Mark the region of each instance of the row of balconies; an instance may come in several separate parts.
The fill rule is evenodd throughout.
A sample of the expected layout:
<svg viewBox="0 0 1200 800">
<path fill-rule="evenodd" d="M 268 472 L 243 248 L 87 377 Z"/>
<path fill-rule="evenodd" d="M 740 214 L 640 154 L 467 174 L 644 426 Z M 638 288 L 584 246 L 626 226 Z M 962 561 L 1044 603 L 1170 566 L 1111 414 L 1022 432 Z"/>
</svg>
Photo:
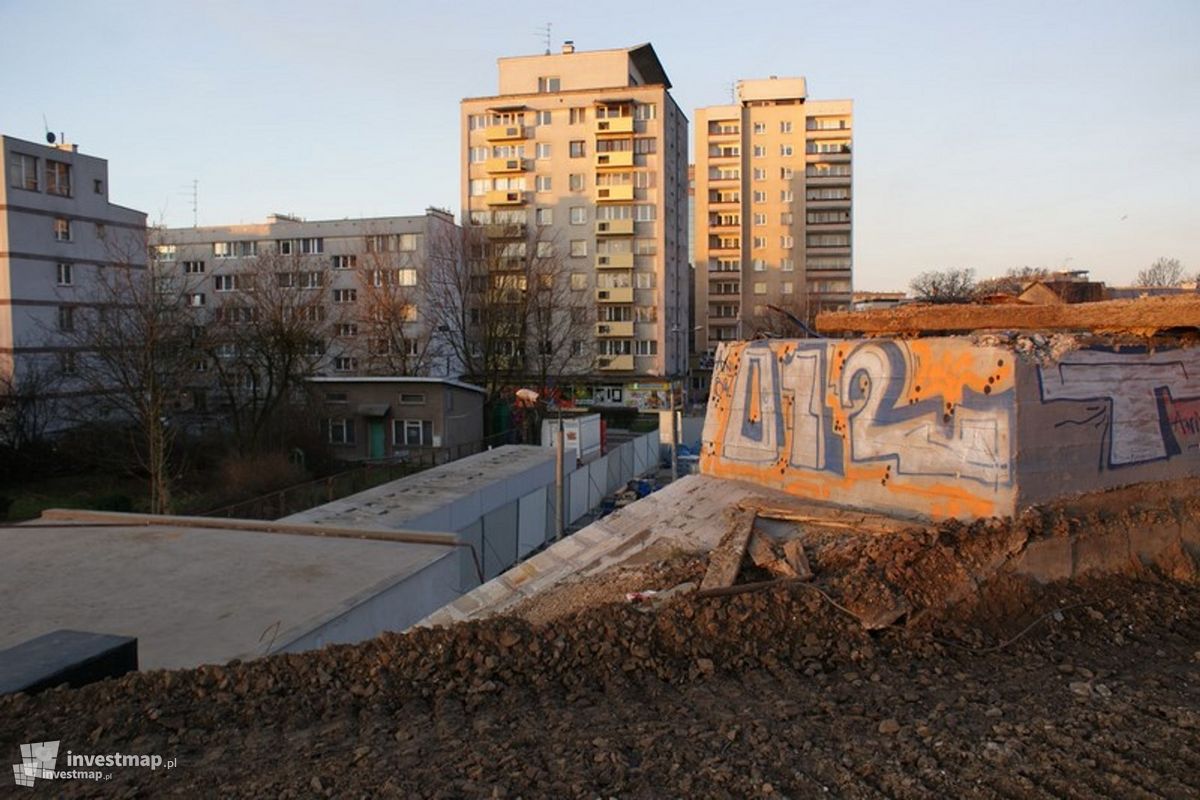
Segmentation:
<svg viewBox="0 0 1200 800">
<path fill-rule="evenodd" d="M 598 136 L 607 136 L 611 135 L 628 136 L 635 132 L 635 120 L 631 117 L 613 117 L 615 118 L 594 119 L 592 125 L 592 132 Z M 487 141 L 510 141 L 529 139 L 532 131 L 528 126 L 516 123 L 489 126 L 484 129 L 484 134 Z"/>
</svg>

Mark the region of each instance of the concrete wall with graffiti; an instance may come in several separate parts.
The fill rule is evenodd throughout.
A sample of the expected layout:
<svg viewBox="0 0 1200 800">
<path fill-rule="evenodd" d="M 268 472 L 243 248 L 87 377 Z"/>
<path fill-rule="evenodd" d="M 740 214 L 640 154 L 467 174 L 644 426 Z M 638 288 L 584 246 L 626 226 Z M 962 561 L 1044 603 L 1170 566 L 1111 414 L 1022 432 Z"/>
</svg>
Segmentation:
<svg viewBox="0 0 1200 800">
<path fill-rule="evenodd" d="M 717 352 L 703 438 L 701 471 L 714 476 L 751 481 L 795 494 L 844 505 L 932 517 L 1004 515 L 1012 513 L 1018 495 L 1014 459 L 1017 417 L 1014 354 L 1004 348 L 976 346 L 966 339 L 941 338 L 910 340 L 763 340 L 725 344 Z"/>
<path fill-rule="evenodd" d="M 1085 349 L 1068 353 L 1051 365 L 1020 364 L 1018 371 L 1018 464 L 1019 502 L 1024 505 L 1076 493 L 1136 483 L 1200 475 L 1200 349 L 1176 349 L 1149 353 L 1142 350 Z"/>
</svg>

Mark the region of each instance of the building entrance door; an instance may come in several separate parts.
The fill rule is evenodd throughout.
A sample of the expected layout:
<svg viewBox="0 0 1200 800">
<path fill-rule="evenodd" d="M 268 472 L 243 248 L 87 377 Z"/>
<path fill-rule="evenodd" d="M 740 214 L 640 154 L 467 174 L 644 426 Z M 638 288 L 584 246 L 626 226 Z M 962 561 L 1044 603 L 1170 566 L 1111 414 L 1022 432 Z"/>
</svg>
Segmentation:
<svg viewBox="0 0 1200 800">
<path fill-rule="evenodd" d="M 384 420 L 380 418 L 368 419 L 368 458 L 375 459 L 380 459 L 384 458 L 386 441 Z"/>
</svg>

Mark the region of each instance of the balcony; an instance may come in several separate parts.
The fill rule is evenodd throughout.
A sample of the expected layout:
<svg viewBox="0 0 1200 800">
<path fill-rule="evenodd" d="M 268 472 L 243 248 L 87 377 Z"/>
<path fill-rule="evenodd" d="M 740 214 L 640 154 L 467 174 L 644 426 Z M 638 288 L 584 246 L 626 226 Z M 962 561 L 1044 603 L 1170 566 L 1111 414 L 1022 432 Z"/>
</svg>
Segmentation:
<svg viewBox="0 0 1200 800">
<path fill-rule="evenodd" d="M 630 184 L 628 185 L 606 186 L 598 186 L 596 189 L 596 198 L 597 202 L 628 202 L 634 200 L 634 187 Z"/>
<path fill-rule="evenodd" d="M 617 287 L 613 288 L 596 289 L 595 293 L 597 303 L 623 303 L 628 304 L 633 302 L 634 292 L 633 287 Z"/>
<path fill-rule="evenodd" d="M 729 229 L 740 230 L 741 226 L 741 222 L 740 218 L 713 216 L 709 218 L 709 228 L 714 230 L 717 229 Z"/>
<path fill-rule="evenodd" d="M 634 367 L 634 359 L 632 355 L 619 355 L 615 356 L 600 356 L 597 361 L 599 369 L 607 371 L 612 370 L 632 370 Z"/>
<path fill-rule="evenodd" d="M 519 173 L 524 172 L 526 168 L 524 159 L 520 158 L 492 158 L 485 161 L 485 168 L 488 173 L 498 174 L 515 173 Z"/>
<path fill-rule="evenodd" d="M 634 233 L 634 221 L 631 219 L 622 219 L 618 220 L 613 220 L 597 221 L 595 224 L 595 232 L 597 236 L 631 235 Z"/>
<path fill-rule="evenodd" d="M 740 148 L 735 148 L 725 147 L 723 148 L 710 148 L 709 153 L 709 160 L 732 159 L 740 159 L 741 155 Z"/>
<path fill-rule="evenodd" d="M 740 239 L 720 238 L 710 238 L 709 243 L 709 252 L 741 252 L 741 243 Z"/>
<path fill-rule="evenodd" d="M 519 125 L 496 125 L 485 128 L 485 138 L 491 142 L 521 140 L 526 139 L 528 134 L 525 126 Z"/>
<path fill-rule="evenodd" d="M 526 225 L 523 223 L 511 223 L 507 224 L 491 224 L 484 226 L 484 230 L 485 236 L 489 239 L 524 239 L 526 236 Z"/>
<path fill-rule="evenodd" d="M 619 151 L 617 152 L 607 152 L 597 153 L 595 157 L 595 167 L 599 169 L 622 168 L 631 168 L 634 164 L 634 153 L 631 151 Z"/>
<path fill-rule="evenodd" d="M 634 258 L 632 252 L 628 253 L 614 253 L 598 254 L 596 258 L 596 269 L 632 269 L 634 264 Z"/>
<path fill-rule="evenodd" d="M 521 205 L 525 203 L 525 192 L 521 191 L 494 190 L 487 192 L 485 200 L 488 205 L 495 206 L 510 206 Z"/>
<path fill-rule="evenodd" d="M 597 323 L 595 336 L 600 338 L 611 337 L 618 337 L 631 338 L 634 334 L 634 323 L 631 321 L 615 321 L 613 322 L 603 322 Z"/>
<path fill-rule="evenodd" d="M 620 117 L 616 118 L 595 119 L 593 125 L 593 131 L 597 136 L 610 135 L 631 135 L 634 131 L 634 121 L 633 117 Z"/>
</svg>

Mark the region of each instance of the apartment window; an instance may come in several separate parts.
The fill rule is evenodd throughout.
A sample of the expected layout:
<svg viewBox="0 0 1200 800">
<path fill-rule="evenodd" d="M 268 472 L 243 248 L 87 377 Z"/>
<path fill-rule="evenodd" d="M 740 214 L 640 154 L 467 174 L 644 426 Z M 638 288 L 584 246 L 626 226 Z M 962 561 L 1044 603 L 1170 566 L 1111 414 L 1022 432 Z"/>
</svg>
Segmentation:
<svg viewBox="0 0 1200 800">
<path fill-rule="evenodd" d="M 552 112 L 548 110 L 536 111 L 536 125 L 550 125 L 552 121 Z"/>
<path fill-rule="evenodd" d="M 780 246 L 785 249 L 790 249 L 794 247 L 794 236 L 790 235 L 781 235 L 780 240 Z"/>
<path fill-rule="evenodd" d="M 584 190 L 585 187 L 584 174 L 571 174 L 569 177 L 569 190 L 573 192 L 580 192 Z"/>
<path fill-rule="evenodd" d="M 276 245 L 276 250 L 279 255 L 291 255 L 295 252 L 294 243 L 292 240 L 277 240 Z"/>
<path fill-rule="evenodd" d="M 176 255 L 176 245 L 159 245 L 154 248 L 155 257 L 158 261 L 165 262 L 171 262 L 175 261 Z"/>
<path fill-rule="evenodd" d="M 639 255 L 647 256 L 656 254 L 656 239 L 639 238 L 634 241 L 634 254 Z"/>
<path fill-rule="evenodd" d="M 398 401 L 400 405 L 424 405 L 426 401 L 426 395 L 423 393 L 400 393 Z"/>
<path fill-rule="evenodd" d="M 352 418 L 339 417 L 337 418 L 331 418 L 327 420 L 330 444 L 351 445 L 355 444 L 355 437 L 354 422 Z"/>
<path fill-rule="evenodd" d="M 333 303 L 353 303 L 357 301 L 357 294 L 356 289 L 335 289 L 333 292 Z"/>
<path fill-rule="evenodd" d="M 572 290 L 586 290 L 589 286 L 589 277 L 587 273 L 581 273 L 577 272 L 570 275 L 570 285 Z"/>
<path fill-rule="evenodd" d="M 657 319 L 657 306 L 639 306 L 635 309 L 637 322 L 655 322 Z"/>
<path fill-rule="evenodd" d="M 57 263 L 56 280 L 58 286 L 69 286 L 73 285 L 73 264 L 69 263 Z"/>
<path fill-rule="evenodd" d="M 766 237 L 761 236 L 757 236 L 753 238 L 753 249 L 761 249 L 766 247 Z"/>
<path fill-rule="evenodd" d="M 753 157 L 758 158 L 765 157 L 766 153 L 766 148 L 762 145 L 755 145 L 753 148 Z"/>
<path fill-rule="evenodd" d="M 340 356 L 334 359 L 334 370 L 340 372 L 350 372 L 356 370 L 358 366 L 358 360 L 356 357 L 344 356 Z"/>
<path fill-rule="evenodd" d="M 332 268 L 336 270 L 346 270 L 356 268 L 356 255 L 338 255 L 332 257 Z"/>
<path fill-rule="evenodd" d="M 793 178 L 793 169 L 790 167 L 782 167 L 780 173 L 780 177 L 785 180 L 789 180 Z"/>
<path fill-rule="evenodd" d="M 215 275 L 213 279 L 215 291 L 220 292 L 228 292 L 235 290 L 235 281 L 233 275 Z"/>
<path fill-rule="evenodd" d="M 582 225 L 587 223 L 587 206 L 576 206 L 570 208 L 570 223 L 573 225 Z"/>
<path fill-rule="evenodd" d="M 431 446 L 433 442 L 432 421 L 426 420 L 393 420 L 393 443 L 398 446 Z"/>
<path fill-rule="evenodd" d="M 807 238 L 807 247 L 850 247 L 850 234 L 846 233 L 830 233 L 828 234 L 809 234 Z"/>
<path fill-rule="evenodd" d="M 57 320 L 58 330 L 62 332 L 72 332 L 75 328 L 74 323 L 75 321 L 74 308 L 70 306 L 58 306 Z"/>
<path fill-rule="evenodd" d="M 540 142 L 536 144 L 536 159 L 547 159 L 551 158 L 552 148 L 551 143 L 545 142 Z"/>
<path fill-rule="evenodd" d="M 66 242 L 71 241 L 71 225 L 69 220 L 62 217 L 54 218 L 54 236 L 56 240 Z"/>
<path fill-rule="evenodd" d="M 540 208 L 536 210 L 535 219 L 538 226 L 548 226 L 553 224 L 553 208 Z"/>
<path fill-rule="evenodd" d="M 183 270 L 185 274 L 203 274 L 205 271 L 205 261 L 182 261 Z"/>
<path fill-rule="evenodd" d="M 587 240 L 571 240 L 569 254 L 573 257 L 587 257 Z"/>
<path fill-rule="evenodd" d="M 538 77 L 538 93 L 555 93 L 560 91 L 560 77 Z"/>
<path fill-rule="evenodd" d="M 298 288 L 307 290 L 320 288 L 323 284 L 322 273 L 313 271 L 297 272 L 297 284 Z"/>
<path fill-rule="evenodd" d="M 634 220 L 640 222 L 652 221 L 656 219 L 656 206 L 647 204 L 634 205 Z"/>
<path fill-rule="evenodd" d="M 355 323 L 339 323 L 336 328 L 336 335 L 340 337 L 354 337 L 358 335 L 358 325 Z"/>
<path fill-rule="evenodd" d="M 784 157 L 791 157 L 793 154 L 793 146 L 790 144 L 782 144 L 780 147 L 780 155 Z"/>
<path fill-rule="evenodd" d="M 753 293 L 756 295 L 765 295 L 767 290 L 767 284 L 764 282 L 755 282 L 753 285 Z"/>
<path fill-rule="evenodd" d="M 586 121 L 586 107 L 569 108 L 569 124 L 584 124 Z"/>
<path fill-rule="evenodd" d="M 585 141 L 581 140 L 572 140 L 569 144 L 569 156 L 572 158 L 580 158 L 585 157 L 586 153 L 585 146 Z"/>
<path fill-rule="evenodd" d="M 753 192 L 753 203 L 758 204 L 766 202 L 766 192 L 757 190 Z"/>
<path fill-rule="evenodd" d="M 794 290 L 794 286 L 793 282 L 782 282 L 781 287 L 782 294 L 787 295 L 793 294 Z"/>
<path fill-rule="evenodd" d="M 416 268 L 404 268 L 395 271 L 396 285 L 407 287 L 415 286 L 417 282 Z"/>
<path fill-rule="evenodd" d="M 639 356 L 652 356 L 657 355 L 657 340 L 639 340 L 634 344 L 636 345 L 635 354 Z"/>
<path fill-rule="evenodd" d="M 791 133 L 793 129 L 791 121 L 781 121 L 780 126 L 780 133 Z"/>
<path fill-rule="evenodd" d="M 540 241 L 536 243 L 536 256 L 539 258 L 551 258 L 554 254 L 554 243 L 549 241 Z"/>
<path fill-rule="evenodd" d="M 780 219 L 780 223 L 783 225 L 789 225 L 793 224 L 794 216 L 792 212 L 781 212 Z"/>
<path fill-rule="evenodd" d="M 551 176 L 545 175 L 538 175 L 535 180 L 535 187 L 537 192 L 541 192 L 543 193 L 552 191 L 552 181 Z"/>
<path fill-rule="evenodd" d="M 230 242 L 216 242 L 212 244 L 214 258 L 227 258 L 236 256 L 234 243 Z"/>
<path fill-rule="evenodd" d="M 638 137 L 634 143 L 634 152 L 637 154 L 652 154 L 657 152 L 657 140 L 652 137 Z"/>
<path fill-rule="evenodd" d="M 63 162 L 47 159 L 45 166 L 46 192 L 52 194 L 63 196 L 71 196 L 71 166 Z"/>
<path fill-rule="evenodd" d="M 766 170 L 763 168 L 753 168 L 753 180 L 757 181 L 761 181 L 766 179 Z"/>
<path fill-rule="evenodd" d="M 469 149 L 469 163 L 481 163 L 487 160 L 489 156 L 489 148 L 486 146 L 477 146 Z"/>
<path fill-rule="evenodd" d="M 765 259 L 754 259 L 752 263 L 754 271 L 759 272 L 765 271 L 766 267 L 766 263 Z"/>
<path fill-rule="evenodd" d="M 634 105 L 633 114 L 634 120 L 651 120 L 656 118 L 657 112 L 657 107 L 655 103 L 638 103 Z"/>
<path fill-rule="evenodd" d="M 203 293 L 191 293 L 187 295 L 187 302 L 190 307 L 204 307 L 206 304 L 206 295 Z"/>
<path fill-rule="evenodd" d="M 639 272 L 635 274 L 635 286 L 639 289 L 650 289 L 654 288 L 655 282 L 655 273 L 651 272 Z"/>
<path fill-rule="evenodd" d="M 63 351 L 59 353 L 59 369 L 61 374 L 67 376 L 72 376 L 77 374 L 77 360 L 75 351 Z"/>
<path fill-rule="evenodd" d="M 323 238 L 305 238 L 300 240 L 300 249 L 303 254 L 319 254 L 324 253 Z"/>
<path fill-rule="evenodd" d="M 28 190 L 37 191 L 39 187 L 38 181 L 37 164 L 38 159 L 33 156 L 12 152 L 10 156 L 10 186 Z"/>
<path fill-rule="evenodd" d="M 753 225 L 757 227 L 760 226 L 765 226 L 767 223 L 767 214 L 760 212 L 753 214 Z"/>
<path fill-rule="evenodd" d="M 789 203 L 794 201 L 794 191 L 790 189 L 781 190 L 780 195 L 780 201 Z"/>
<path fill-rule="evenodd" d="M 781 261 L 781 271 L 786 272 L 793 272 L 795 268 L 795 264 L 794 259 L 788 258 Z"/>
</svg>

